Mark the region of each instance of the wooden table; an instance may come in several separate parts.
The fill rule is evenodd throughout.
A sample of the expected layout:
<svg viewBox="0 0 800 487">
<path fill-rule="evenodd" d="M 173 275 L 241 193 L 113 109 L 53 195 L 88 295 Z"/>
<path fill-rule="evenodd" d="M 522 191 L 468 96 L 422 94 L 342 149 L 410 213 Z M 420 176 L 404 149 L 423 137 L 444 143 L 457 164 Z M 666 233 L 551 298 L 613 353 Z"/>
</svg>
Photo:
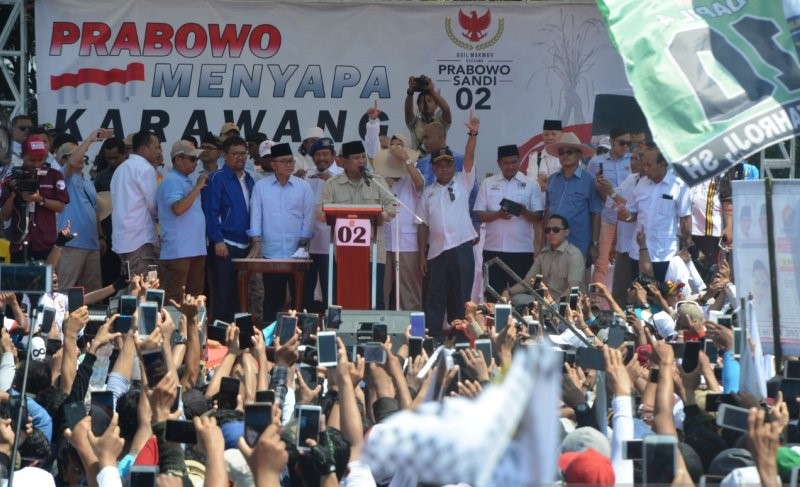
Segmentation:
<svg viewBox="0 0 800 487">
<path fill-rule="evenodd" d="M 250 275 L 253 273 L 291 274 L 294 278 L 294 296 L 295 302 L 293 307 L 297 310 L 302 310 L 304 282 L 304 275 L 309 268 L 312 261 L 303 259 L 256 259 L 245 258 L 241 259 L 232 259 L 234 266 L 238 271 L 238 281 L 240 306 L 241 312 L 249 312 L 249 285 Z"/>
</svg>

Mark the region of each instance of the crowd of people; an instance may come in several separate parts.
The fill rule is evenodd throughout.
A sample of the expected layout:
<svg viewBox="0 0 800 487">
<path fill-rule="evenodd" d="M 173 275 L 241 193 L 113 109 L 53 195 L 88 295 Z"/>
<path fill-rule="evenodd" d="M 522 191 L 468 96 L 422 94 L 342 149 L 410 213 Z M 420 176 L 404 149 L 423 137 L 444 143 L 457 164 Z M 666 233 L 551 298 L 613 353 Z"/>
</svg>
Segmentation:
<svg viewBox="0 0 800 487">
<path fill-rule="evenodd" d="M 505 387 L 515 355 L 530 347 L 558 347 L 564 358 L 558 407 L 558 477 L 565 485 L 668 484 L 778 485 L 800 465 L 800 449 L 792 448 L 798 415 L 792 379 L 775 376 L 764 398 L 740 391 L 737 296 L 730 265 L 733 239 L 731 180 L 758 178 L 757 168 L 745 163 L 706 183 L 690 188 L 673 171 L 643 127 L 615 127 L 597 147 L 582 142 L 556 119 L 543 122 L 544 143 L 523 162 L 518 146 L 507 141 L 497 147 L 497 173 L 479 182 L 474 167 L 481 122 L 472 112 L 462 118 L 468 139 L 462 153 L 446 144 L 454 115 L 429 78 L 410 77 L 405 106 L 406 134 L 380 135 L 378 104 L 368 109 L 367 137 L 339 144 L 317 127 L 308 129 L 298 148 L 226 122 L 217 135 L 171 141 L 167 171 L 160 138 L 147 131 L 120 138 L 100 127 L 79 141 L 22 115 L 12 119 L 13 155 L 1 172 L 0 212 L 13 263 L 44 262 L 54 267 L 53 292 L 40 297 L 0 291 L 5 314 L 0 343 L 0 474 L 22 485 L 369 486 L 443 485 L 399 461 L 381 464 L 374 453 L 385 441 L 370 443 L 370 430 L 402 410 L 413 411 L 427 401 L 474 401 L 487 389 Z M 336 337 L 335 358 L 324 357 L 322 334 L 338 325 L 329 321 L 329 266 L 330 230 L 322 210 L 326 204 L 371 204 L 383 208 L 377 239 L 377 308 L 425 311 L 425 328 L 352 348 Z M 240 310 L 235 259 L 307 259 L 302 306 L 317 318 L 287 333 L 279 331 L 296 288 L 290 275 L 267 274 L 250 278 L 250 310 Z M 737 429 L 716 416 L 720 401 L 728 411 L 741 406 L 746 419 Z M 72 306 L 66 292 L 71 288 L 83 288 L 83 306 Z M 89 172 L 86 154 L 95 142 L 101 146 Z M 469 432 L 470 425 L 442 416 L 438 420 Z M 474 295 L 475 280 L 485 282 L 485 292 Z M 108 310 L 99 320 L 93 312 L 108 302 Z M 644 440 L 643 452 L 633 454 L 637 440 Z"/>
</svg>

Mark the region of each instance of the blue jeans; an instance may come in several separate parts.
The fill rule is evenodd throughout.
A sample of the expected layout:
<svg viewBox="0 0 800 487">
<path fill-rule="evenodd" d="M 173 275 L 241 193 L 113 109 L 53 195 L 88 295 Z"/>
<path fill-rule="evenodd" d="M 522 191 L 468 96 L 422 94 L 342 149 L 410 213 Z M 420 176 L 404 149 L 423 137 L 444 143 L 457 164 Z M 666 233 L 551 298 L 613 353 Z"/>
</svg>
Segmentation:
<svg viewBox="0 0 800 487">
<path fill-rule="evenodd" d="M 241 249 L 228 244 L 228 258 L 220 258 L 214 254 L 210 255 L 212 275 L 213 317 L 228 323 L 232 323 L 234 314 L 239 311 L 238 278 L 238 273 L 233 264 L 232 259 L 245 258 L 248 253 L 248 249 Z"/>
</svg>

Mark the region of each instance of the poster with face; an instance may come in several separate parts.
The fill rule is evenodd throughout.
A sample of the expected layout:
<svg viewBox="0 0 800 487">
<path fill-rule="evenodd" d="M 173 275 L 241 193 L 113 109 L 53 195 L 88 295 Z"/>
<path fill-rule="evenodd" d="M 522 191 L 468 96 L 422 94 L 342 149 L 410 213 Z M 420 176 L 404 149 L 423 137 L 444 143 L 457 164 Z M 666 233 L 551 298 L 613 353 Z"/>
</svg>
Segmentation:
<svg viewBox="0 0 800 487">
<path fill-rule="evenodd" d="M 772 200 L 773 204 L 773 222 L 775 245 L 776 273 L 781 329 L 781 340 L 784 350 L 784 354 L 797 355 L 800 351 L 800 234 L 800 199 L 796 196 L 800 190 L 800 182 L 793 180 L 774 180 Z"/>
</svg>

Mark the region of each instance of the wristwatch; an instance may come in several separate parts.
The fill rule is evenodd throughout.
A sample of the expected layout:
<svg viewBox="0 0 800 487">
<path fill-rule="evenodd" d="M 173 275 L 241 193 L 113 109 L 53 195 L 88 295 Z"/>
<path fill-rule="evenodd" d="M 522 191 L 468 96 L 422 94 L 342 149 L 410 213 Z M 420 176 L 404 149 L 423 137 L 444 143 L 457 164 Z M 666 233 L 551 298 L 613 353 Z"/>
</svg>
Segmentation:
<svg viewBox="0 0 800 487">
<path fill-rule="evenodd" d="M 406 165 L 409 166 L 413 164 L 413 162 L 409 159 L 408 158 L 405 162 Z"/>
<path fill-rule="evenodd" d="M 179 345 L 186 344 L 187 340 L 187 337 L 180 334 L 178 334 L 175 338 L 174 343 L 175 345 Z"/>
<path fill-rule="evenodd" d="M 596 240 L 592 242 L 592 246 L 595 247 L 593 246 L 597 246 L 599 245 L 599 241 Z"/>
</svg>

